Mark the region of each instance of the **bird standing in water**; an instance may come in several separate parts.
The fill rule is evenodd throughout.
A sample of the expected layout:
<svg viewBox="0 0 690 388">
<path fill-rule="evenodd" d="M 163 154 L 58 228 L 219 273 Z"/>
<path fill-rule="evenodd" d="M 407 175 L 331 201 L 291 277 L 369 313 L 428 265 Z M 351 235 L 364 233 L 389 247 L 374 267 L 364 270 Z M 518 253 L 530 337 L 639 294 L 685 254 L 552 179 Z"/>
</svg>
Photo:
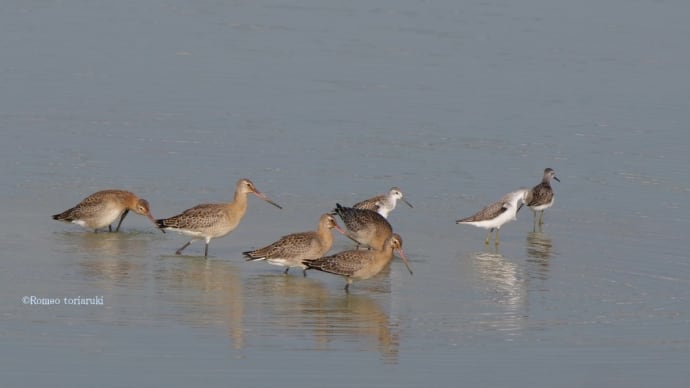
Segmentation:
<svg viewBox="0 0 690 388">
<path fill-rule="evenodd" d="M 290 234 L 282 237 L 277 241 L 267 246 L 251 251 L 243 252 L 248 261 L 256 261 L 265 260 L 270 264 L 277 265 L 286 267 L 284 272 L 286 275 L 291 267 L 297 267 L 302 268 L 304 277 L 306 275 L 304 261 L 321 257 L 329 251 L 333 243 L 333 236 L 332 229 L 335 229 L 344 234 L 345 232 L 338 225 L 335 219 L 332 215 L 327 213 L 322 215 L 319 220 L 318 226 L 316 231 L 312 231 Z"/>
<path fill-rule="evenodd" d="M 337 203 L 334 211 L 342 220 L 347 230 L 346 235 L 360 245 L 364 245 L 373 249 L 381 249 L 385 241 L 392 235 L 393 231 L 392 227 L 388 221 L 381 215 L 375 211 L 366 209 L 357 209 L 348 207 L 344 207 Z"/>
<path fill-rule="evenodd" d="M 505 224 L 516 219 L 517 213 L 525 202 L 529 192 L 529 189 L 520 189 L 507 194 L 497 201 L 485 207 L 473 215 L 469 217 L 457 220 L 456 224 L 466 224 L 488 229 L 488 232 L 485 240 L 485 244 L 489 244 L 491 234 L 495 229 L 496 233 L 494 244 L 499 244 L 499 229 Z"/>
<path fill-rule="evenodd" d="M 556 174 L 554 170 L 550 168 L 546 168 L 544 171 L 542 181 L 531 189 L 526 204 L 534 213 L 533 224 L 537 225 L 537 212 L 539 212 L 539 216 L 538 223 L 540 227 L 543 223 L 543 216 L 544 210 L 549 208 L 553 205 L 555 197 L 554 192 L 550 184 L 551 180 L 554 179 L 560 183 L 560 179 L 554 174 Z"/>
<path fill-rule="evenodd" d="M 349 293 L 349 286 L 355 280 L 362 280 L 371 278 L 380 272 L 392 259 L 396 250 L 399 253 L 409 272 L 412 276 L 412 271 L 402 248 L 402 237 L 394 233 L 385 241 L 381 249 L 367 250 L 350 250 L 337 253 L 333 255 L 319 258 L 312 260 L 306 260 L 303 262 L 307 267 L 307 269 L 314 269 L 342 276 L 346 279 L 345 291 Z"/>
<path fill-rule="evenodd" d="M 115 189 L 110 189 L 96 192 L 88 196 L 75 206 L 59 214 L 53 215 L 52 218 L 56 220 L 73 223 L 81 226 L 85 228 L 90 228 L 97 232 L 98 230 L 107 226 L 109 231 L 112 232 L 112 228 L 111 224 L 119 217 L 119 221 L 115 230 L 117 233 L 123 221 L 130 210 L 138 214 L 143 215 L 155 223 L 155 220 L 151 214 L 149 203 L 145 200 L 138 197 L 130 191 Z"/>
<path fill-rule="evenodd" d="M 208 246 L 211 239 L 225 236 L 234 230 L 239 224 L 246 212 L 247 206 L 247 195 L 250 193 L 281 209 L 283 208 L 272 201 L 265 195 L 259 191 L 249 179 L 244 178 L 239 180 L 236 184 L 233 202 L 225 203 L 213 203 L 201 204 L 188 209 L 177 215 L 169 218 L 154 221 L 160 229 L 176 231 L 193 238 L 176 251 L 176 255 L 181 255 L 182 251 L 193 242 L 201 239 L 205 240 L 204 257 L 208 257 Z"/>
</svg>

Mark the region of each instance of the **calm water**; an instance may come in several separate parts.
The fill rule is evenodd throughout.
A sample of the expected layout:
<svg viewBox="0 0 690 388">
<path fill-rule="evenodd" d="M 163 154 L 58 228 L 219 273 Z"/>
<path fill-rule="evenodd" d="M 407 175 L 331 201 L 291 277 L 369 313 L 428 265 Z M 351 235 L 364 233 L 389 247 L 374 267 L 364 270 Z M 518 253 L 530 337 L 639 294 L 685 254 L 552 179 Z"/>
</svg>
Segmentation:
<svg viewBox="0 0 690 388">
<path fill-rule="evenodd" d="M 0 94 L 1 160 L 0 361 L 3 386 L 190 386 L 199 384 L 234 386 L 422 386 L 686 386 L 690 357 L 690 262 L 687 240 L 690 154 L 688 16 L 690 3 L 679 1 L 438 1 L 263 1 L 152 1 L 148 2 L 6 1 L 0 5 Z M 344 280 L 321 273 L 283 275 L 278 267 L 244 261 L 241 252 L 270 242 L 287 233 L 314 229 L 319 215 L 340 202 L 348 205 L 394 186 L 400 186 L 415 207 L 400 206 L 389 218 L 403 239 L 415 276 L 397 260 L 377 278 L 355 284 L 350 295 L 343 293 Z M 247 215 L 233 235 L 211 242 L 209 260 L 202 259 L 203 244 L 193 244 L 183 258 L 172 255 L 186 238 L 158 232 L 142 217 L 129 215 L 120 234 L 95 234 L 49 219 L 92 192 L 109 187 L 128 188 L 151 202 L 154 216 L 167 217 L 200 202 L 230 200 L 236 179 L 247 176 L 285 209 L 281 211 L 252 197 Z M 545 166 L 557 170 L 556 205 L 545 213 L 545 227 L 533 233 L 529 210 L 503 229 L 498 250 L 484 248 L 484 230 L 453 223 L 514 188 L 537 184 Z M 51 298 L 102 297 L 103 305 L 24 305 L 22 296 Z M 350 243 L 338 235 L 333 251 L 350 248 Z"/>
</svg>

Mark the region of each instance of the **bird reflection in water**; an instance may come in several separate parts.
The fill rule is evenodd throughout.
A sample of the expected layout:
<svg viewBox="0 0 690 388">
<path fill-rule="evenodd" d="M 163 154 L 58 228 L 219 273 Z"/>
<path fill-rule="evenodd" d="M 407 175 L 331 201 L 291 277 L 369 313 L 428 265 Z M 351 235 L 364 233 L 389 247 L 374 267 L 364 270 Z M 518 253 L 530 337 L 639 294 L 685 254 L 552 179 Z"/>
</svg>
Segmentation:
<svg viewBox="0 0 690 388">
<path fill-rule="evenodd" d="M 126 231 L 118 233 L 92 233 L 70 232 L 53 234 L 59 241 L 59 245 L 66 255 L 75 258 L 78 266 L 77 277 L 67 288 L 77 283 L 79 292 L 83 296 L 99 296 L 103 297 L 104 308 L 89 309 L 88 319 L 91 320 L 126 325 L 131 323 L 131 317 L 122 311 L 126 308 L 130 310 L 140 308 L 144 311 L 144 306 L 133 306 L 129 303 L 122 303 L 143 289 L 147 281 L 146 265 L 142 259 L 149 255 L 151 239 L 149 233 Z M 142 317 L 143 313 L 136 316 Z M 67 294 L 75 291 L 71 290 Z"/>
<path fill-rule="evenodd" d="M 493 318 L 482 323 L 496 330 L 511 331 L 519 330 L 523 327 L 525 316 L 524 310 L 526 292 L 524 280 L 519 266 L 498 253 L 498 248 L 493 249 L 489 246 L 485 252 L 479 252 L 472 255 L 475 271 L 487 286 L 487 292 L 492 302 L 502 307 L 502 311 Z"/>
<path fill-rule="evenodd" d="M 261 317 L 257 322 L 247 323 L 257 335 L 293 339 L 301 349 L 304 345 L 304 337 L 313 336 L 315 350 L 330 350 L 348 344 L 355 344 L 363 351 L 378 351 L 385 363 L 397 364 L 400 341 L 398 325 L 391 321 L 388 314 L 375 299 L 366 294 L 343 294 L 314 279 L 273 275 L 263 275 L 248 279 L 246 286 L 246 292 L 253 301 L 246 304 L 262 311 L 252 313 Z M 383 291 L 390 287 L 381 286 Z M 385 291 L 380 295 L 388 295 Z"/>
<path fill-rule="evenodd" d="M 140 259 L 149 253 L 150 239 L 142 233 L 78 233 L 70 232 L 62 234 L 65 249 L 74 254 L 82 256 L 79 263 L 84 280 L 87 284 L 94 285 L 100 290 L 109 291 L 117 287 L 136 287 L 144 282 L 143 271 L 144 265 Z"/>
<path fill-rule="evenodd" d="M 239 350 L 244 349 L 246 340 L 245 322 L 245 294 L 239 269 L 226 260 L 211 260 L 200 257 L 195 258 L 174 256 L 165 256 L 159 263 L 154 275 L 156 283 L 155 289 L 160 290 L 158 296 L 162 301 L 156 304 L 160 314 L 174 318 L 183 323 L 195 327 L 226 327 L 233 347 Z"/>
<path fill-rule="evenodd" d="M 527 270 L 530 277 L 542 280 L 546 280 L 548 276 L 550 263 L 551 260 L 554 255 L 553 245 L 550 237 L 540 231 L 527 233 L 526 241 L 527 245 L 526 246 L 528 258 L 527 261 L 528 266 Z"/>
<path fill-rule="evenodd" d="M 151 233 L 133 232 L 120 232 L 119 234 L 95 233 L 63 232 L 54 234 L 58 244 L 67 252 L 73 255 L 82 255 L 90 258 L 101 257 L 144 257 L 148 255 L 152 238 Z"/>
</svg>

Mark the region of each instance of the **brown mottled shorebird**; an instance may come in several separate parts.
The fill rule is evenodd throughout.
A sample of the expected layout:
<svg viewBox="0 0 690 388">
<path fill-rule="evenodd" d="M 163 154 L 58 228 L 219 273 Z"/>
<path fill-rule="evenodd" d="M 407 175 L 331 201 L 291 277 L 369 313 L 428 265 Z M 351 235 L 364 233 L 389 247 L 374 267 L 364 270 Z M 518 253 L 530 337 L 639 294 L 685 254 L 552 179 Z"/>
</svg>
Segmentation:
<svg viewBox="0 0 690 388">
<path fill-rule="evenodd" d="M 112 232 L 112 228 L 111 224 L 119 217 L 120 218 L 115 231 L 118 232 L 124 219 L 131 210 L 138 214 L 146 216 L 153 222 L 155 221 L 150 211 L 149 203 L 145 200 L 139 198 L 131 192 L 123 190 L 110 189 L 108 190 L 99 191 L 88 196 L 75 206 L 59 214 L 53 215 L 52 218 L 56 220 L 73 223 L 81 226 L 85 228 L 92 228 L 96 232 L 101 228 L 108 227 L 108 230 Z"/>
<path fill-rule="evenodd" d="M 291 267 L 298 267 L 302 268 L 304 277 L 306 274 L 306 266 L 302 262 L 305 260 L 315 259 L 323 256 L 329 251 L 333 243 L 333 238 L 332 229 L 335 229 L 344 234 L 346 232 L 340 228 L 332 215 L 327 213 L 320 217 L 317 230 L 290 234 L 282 237 L 277 241 L 265 247 L 251 251 L 243 252 L 248 261 L 254 261 L 265 260 L 270 264 L 282 266 L 286 267 L 284 272 L 286 275 Z"/>
<path fill-rule="evenodd" d="M 469 217 L 461 219 L 456 221 L 457 224 L 467 224 L 489 229 L 485 240 L 485 244 L 489 244 L 491 233 L 496 229 L 496 234 L 494 243 L 499 245 L 499 230 L 501 226 L 511 221 L 516 219 L 516 214 L 524 204 L 529 193 L 529 189 L 520 189 L 507 194 L 497 201 L 485 207 L 475 214 Z"/>
<path fill-rule="evenodd" d="M 347 229 L 346 235 L 359 244 L 378 250 L 382 249 L 384 242 L 392 235 L 393 230 L 389 222 L 381 215 L 374 211 L 366 209 L 357 209 L 348 207 L 344 207 L 337 203 L 334 212 L 339 215 Z"/>
<path fill-rule="evenodd" d="M 405 203 L 412 208 L 412 204 L 407 201 L 404 197 L 404 195 L 398 187 L 392 187 L 387 194 L 379 195 L 369 199 L 359 202 L 352 206 L 354 209 L 366 209 L 376 211 L 385 218 L 387 218 L 388 214 L 395 209 L 398 199 L 402 200 Z"/>
<path fill-rule="evenodd" d="M 532 209 L 534 216 L 533 223 L 536 224 L 537 220 L 537 212 L 541 213 L 540 214 L 538 222 L 540 226 L 543 224 L 543 216 L 544 210 L 550 208 L 554 202 L 554 193 L 550 183 L 552 178 L 559 182 L 561 180 L 554 174 L 556 174 L 554 170 L 550 168 L 546 168 L 544 171 L 542 181 L 531 189 L 527 200 L 526 205 Z"/>
<path fill-rule="evenodd" d="M 160 229 L 172 230 L 192 237 L 192 239 L 176 251 L 176 255 L 181 255 L 182 251 L 194 241 L 205 239 L 205 246 L 204 257 L 208 257 L 208 246 L 211 239 L 227 235 L 237 227 L 245 213 L 247 208 L 247 194 L 251 193 L 282 210 L 282 207 L 272 201 L 265 195 L 255 188 L 254 184 L 247 178 L 238 180 L 236 185 L 233 202 L 223 203 L 201 204 L 186 210 L 179 214 L 169 218 L 154 221 Z"/>
<path fill-rule="evenodd" d="M 312 260 L 306 260 L 303 262 L 307 267 L 307 269 L 315 269 L 345 277 L 347 282 L 344 290 L 349 293 L 349 286 L 355 280 L 362 280 L 371 278 L 380 272 L 392 259 L 395 251 L 397 250 L 411 275 L 412 271 L 402 248 L 402 238 L 397 234 L 393 234 L 386 239 L 382 249 L 362 251 L 363 250 L 351 250 L 340 252 L 336 254 Z"/>
</svg>

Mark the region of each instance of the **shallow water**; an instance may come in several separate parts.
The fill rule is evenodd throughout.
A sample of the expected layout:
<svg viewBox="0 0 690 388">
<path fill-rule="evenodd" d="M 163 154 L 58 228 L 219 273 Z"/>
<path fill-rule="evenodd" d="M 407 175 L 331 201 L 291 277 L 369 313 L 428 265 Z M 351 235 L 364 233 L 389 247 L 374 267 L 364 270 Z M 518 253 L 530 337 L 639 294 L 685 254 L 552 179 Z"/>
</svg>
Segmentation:
<svg viewBox="0 0 690 388">
<path fill-rule="evenodd" d="M 688 142 L 687 4 L 682 2 L 489 2 L 418 1 L 326 3 L 320 2 L 5 2 L 0 6 L 1 84 L 0 105 L 2 186 L 0 339 L 3 386 L 148 386 L 212 385 L 350 386 L 354 383 L 385 386 L 455 385 L 572 386 L 686 386 L 690 356 L 690 259 L 687 248 Z M 347 296 L 342 279 L 319 273 L 283 275 L 279 267 L 244 261 L 240 252 L 272 242 L 283 234 L 315 228 L 319 216 L 339 202 L 347 205 L 395 186 L 401 187 L 414 208 L 401 205 L 389 216 L 415 272 L 411 277 L 398 259 L 375 279 L 355 283 Z M 130 214 L 121 233 L 93 233 L 49 219 L 92 192 L 109 187 L 129 189 L 150 201 L 154 217 L 167 217 L 198 203 L 230 200 L 236 179 L 247 176 L 284 210 L 250 197 L 249 210 L 237 231 L 210 244 L 208 261 L 202 258 L 203 244 L 192 244 L 182 257 L 173 255 L 186 238 L 156 231 L 145 218 Z M 502 229 L 500 247 L 484 247 L 485 230 L 453 223 L 510 191 L 538 183 L 545 166 L 557 170 L 555 206 L 545 212 L 543 229 L 534 231 L 528 209 Z M 21 298 L 102 298 L 101 305 L 24 305 Z M 352 247 L 340 235 L 332 251 Z"/>
</svg>

